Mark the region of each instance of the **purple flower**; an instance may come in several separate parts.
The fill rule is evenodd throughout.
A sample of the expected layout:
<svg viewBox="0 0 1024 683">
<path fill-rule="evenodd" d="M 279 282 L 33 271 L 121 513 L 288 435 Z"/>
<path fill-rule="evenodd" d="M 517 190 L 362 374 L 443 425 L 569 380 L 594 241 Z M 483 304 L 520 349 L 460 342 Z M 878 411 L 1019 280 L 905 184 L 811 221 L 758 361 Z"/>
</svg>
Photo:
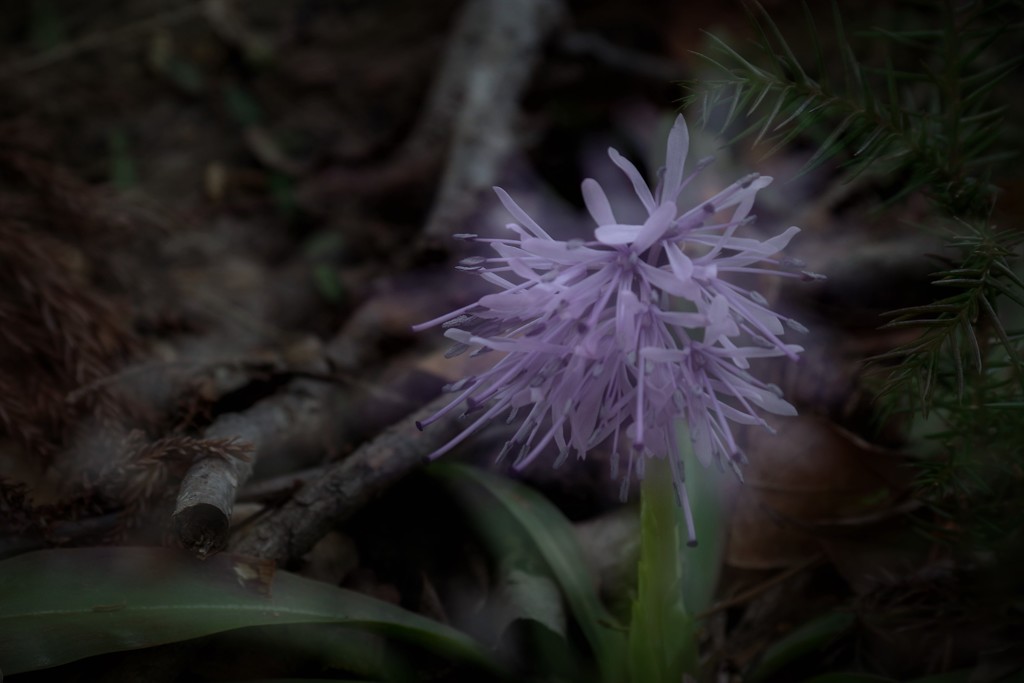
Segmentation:
<svg viewBox="0 0 1024 683">
<path fill-rule="evenodd" d="M 648 216 L 640 225 L 618 223 L 605 191 L 591 178 L 581 183 L 585 205 L 597 224 L 593 240 L 554 240 L 499 187 L 495 193 L 516 222 L 506 226 L 515 236 L 494 240 L 466 234 L 457 237 L 491 245 L 496 256 L 465 258 L 457 268 L 477 273 L 499 289 L 473 304 L 415 327 L 416 331 L 439 325 L 455 343 L 449 353 L 498 351 L 504 354 L 491 369 L 448 386 L 456 397 L 421 428 L 460 406 L 472 419 L 462 433 L 432 455 L 439 457 L 489 422 L 505 415 L 510 423 L 522 416 L 519 428 L 499 456 L 513 455 L 515 468 L 527 466 L 552 442 L 558 446 L 557 468 L 574 452 L 579 459 L 601 442 L 610 439 L 612 477 L 618 477 L 624 455 L 623 498 L 631 477 L 643 477 L 645 457 L 670 458 L 678 499 L 685 512 L 691 543 L 695 538 L 676 433 L 677 419 L 685 420 L 701 463 L 728 463 L 738 472 L 745 459 L 732 435 L 730 423 L 769 426 L 760 414 L 795 415 L 777 387 L 761 382 L 748 372 L 750 359 L 785 355 L 795 360 L 803 348 L 781 341 L 785 328 L 806 331 L 799 323 L 771 311 L 762 295 L 728 281 L 729 274 L 765 274 L 812 279 L 822 276 L 791 270 L 792 262 L 776 256 L 800 230 L 794 226 L 765 242 L 735 234 L 754 219 L 749 215 L 756 193 L 772 179 L 752 173 L 693 208 L 679 208 L 676 198 L 706 163 L 684 177 L 689 132 L 681 115 L 669 133 L 665 171 L 653 193 L 632 163 L 610 148 L 610 159 L 627 175 Z"/>
</svg>

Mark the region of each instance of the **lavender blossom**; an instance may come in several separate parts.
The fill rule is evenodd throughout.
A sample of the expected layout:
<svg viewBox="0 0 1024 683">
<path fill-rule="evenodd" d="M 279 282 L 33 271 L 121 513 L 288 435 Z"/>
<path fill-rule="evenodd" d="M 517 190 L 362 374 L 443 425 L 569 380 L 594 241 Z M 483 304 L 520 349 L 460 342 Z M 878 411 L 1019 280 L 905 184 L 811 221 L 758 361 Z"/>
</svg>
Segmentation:
<svg viewBox="0 0 1024 683">
<path fill-rule="evenodd" d="M 516 434 L 506 443 L 499 457 L 513 455 L 516 469 L 530 464 L 553 441 L 559 449 L 556 468 L 574 451 L 577 457 L 610 438 L 612 477 L 618 477 L 624 452 L 623 498 L 632 476 L 643 478 L 645 457 L 669 458 L 678 499 L 684 511 L 691 542 L 695 537 L 676 434 L 676 420 L 685 420 L 701 463 L 729 464 L 738 474 L 745 459 L 732 434 L 730 423 L 769 426 L 760 414 L 796 415 L 775 386 L 760 381 L 748 372 L 750 359 L 783 356 L 796 360 L 803 348 L 781 341 L 785 328 L 806 332 L 800 324 L 770 310 L 764 297 L 728 281 L 729 274 L 764 274 L 812 279 L 822 276 L 794 271 L 778 254 L 800 230 L 794 226 L 766 241 L 735 235 L 754 218 L 749 215 L 757 192 L 772 180 L 752 173 L 693 208 L 681 209 L 676 198 L 706 163 L 684 177 L 689 131 L 680 115 L 668 136 L 666 167 L 653 193 L 632 163 L 610 148 L 611 161 L 627 175 L 649 217 L 640 225 L 618 223 L 606 193 L 594 179 L 582 181 L 584 204 L 597 224 L 592 240 L 555 240 L 499 187 L 495 193 L 516 222 L 506 225 L 514 236 L 497 240 L 462 234 L 458 238 L 489 244 L 497 256 L 465 258 L 457 268 L 476 273 L 500 289 L 473 304 L 413 328 L 419 331 L 440 324 L 455 343 L 449 353 L 498 351 L 504 354 L 491 369 L 448 386 L 457 395 L 447 407 L 417 426 L 421 428 L 463 405 L 464 416 L 475 416 L 462 433 L 432 455 L 441 456 L 495 418 L 506 414 L 509 424 L 525 413 Z"/>
</svg>

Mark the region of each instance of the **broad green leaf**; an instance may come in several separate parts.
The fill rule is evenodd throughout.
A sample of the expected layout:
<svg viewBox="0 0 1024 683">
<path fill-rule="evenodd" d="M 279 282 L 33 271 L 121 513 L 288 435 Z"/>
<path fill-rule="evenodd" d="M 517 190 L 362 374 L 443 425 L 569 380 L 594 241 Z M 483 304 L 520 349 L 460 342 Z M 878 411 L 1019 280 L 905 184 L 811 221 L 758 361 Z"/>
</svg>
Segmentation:
<svg viewBox="0 0 1024 683">
<path fill-rule="evenodd" d="M 892 678 L 860 673 L 836 672 L 815 676 L 812 678 L 806 679 L 801 683 L 899 683 Z"/>
<path fill-rule="evenodd" d="M 246 647 L 268 659 L 297 662 L 318 667 L 324 671 L 343 671 L 349 676 L 385 682 L 416 681 L 415 659 L 407 656 L 406 648 L 379 633 L 372 632 L 363 627 L 321 622 L 311 623 L 279 624 L 244 628 L 216 634 L 203 640 L 213 652 L 234 651 Z M 288 670 L 280 670 L 276 675 L 287 676 Z"/>
<path fill-rule="evenodd" d="M 505 570 L 502 582 L 502 592 L 505 604 L 505 618 L 509 624 L 517 620 L 530 620 L 542 625 L 553 633 L 563 638 L 566 634 L 566 620 L 559 587 L 548 574 L 533 573 L 517 567 L 510 567 Z"/>
<path fill-rule="evenodd" d="M 975 673 L 972 669 L 960 669 L 953 671 L 914 679 L 908 683 L 969 683 L 976 680 Z M 1024 678 L 1024 674 L 1020 672 L 1013 676 L 998 679 L 1003 683 L 1019 683 Z"/>
<path fill-rule="evenodd" d="M 307 623 L 330 623 L 361 627 L 416 643 L 434 653 L 494 670 L 494 665 L 475 641 L 456 630 L 362 594 L 275 570 L 272 563 L 226 554 L 201 562 L 171 549 L 117 547 L 43 550 L 0 561 L 0 670 L 10 674 L 55 666 L 93 655 L 155 646 L 250 626 Z"/>
<path fill-rule="evenodd" d="M 444 463 L 431 466 L 431 472 L 448 482 L 466 507 L 471 510 L 481 532 L 498 553 L 507 553 L 511 549 L 525 545 L 540 555 L 564 593 L 566 602 L 593 651 L 606 681 L 622 681 L 623 654 L 625 642 L 613 616 L 603 606 L 596 592 L 594 580 L 587 568 L 570 525 L 562 513 L 540 494 L 525 486 L 471 467 Z"/>
<path fill-rule="evenodd" d="M 970 683 L 977 680 L 974 669 L 958 669 L 955 671 L 948 671 L 943 674 L 937 674 L 933 676 L 926 676 L 922 678 L 916 678 L 908 683 Z M 1015 674 L 1011 674 L 1009 677 L 997 679 L 1002 683 L 1020 683 L 1024 678 L 1024 672 L 1018 672 Z"/>
<path fill-rule="evenodd" d="M 806 656 L 817 652 L 845 631 L 852 625 L 854 618 L 851 613 L 827 613 L 811 620 L 796 629 L 775 643 L 767 649 L 761 659 L 744 680 L 754 683 L 767 678 L 784 667 Z"/>
<path fill-rule="evenodd" d="M 801 683 L 899 683 L 894 679 L 886 677 L 862 673 L 834 672 L 807 678 Z M 968 683 L 971 675 L 971 670 L 960 670 L 937 675 L 914 679 L 907 683 Z"/>
<path fill-rule="evenodd" d="M 568 646 L 565 607 L 560 588 L 548 571 L 525 569 L 528 564 L 519 553 L 505 559 L 500 592 L 502 600 L 500 640 L 502 644 L 501 651 L 508 645 L 513 651 L 525 653 L 525 668 L 556 680 L 585 680 L 583 672 L 585 665 L 578 653 Z"/>
</svg>

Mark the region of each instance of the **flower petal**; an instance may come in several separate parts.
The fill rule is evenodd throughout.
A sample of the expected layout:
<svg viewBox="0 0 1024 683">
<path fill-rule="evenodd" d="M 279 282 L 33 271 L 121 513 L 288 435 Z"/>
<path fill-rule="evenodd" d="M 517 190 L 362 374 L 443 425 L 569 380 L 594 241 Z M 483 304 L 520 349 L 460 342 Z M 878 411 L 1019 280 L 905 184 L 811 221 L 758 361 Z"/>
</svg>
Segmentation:
<svg viewBox="0 0 1024 683">
<path fill-rule="evenodd" d="M 760 389 L 749 393 L 748 398 L 761 408 L 776 415 L 787 416 L 795 416 L 798 414 L 795 407 L 769 390 L 764 389 Z"/>
<path fill-rule="evenodd" d="M 605 252 L 583 246 L 573 245 L 569 243 L 555 240 L 545 239 L 527 238 L 522 240 L 522 250 L 532 256 L 542 260 L 547 260 L 560 265 L 568 265 L 585 262 L 598 262 L 605 257 Z"/>
<path fill-rule="evenodd" d="M 640 230 L 631 246 L 637 253 L 643 253 L 662 237 L 671 226 L 677 212 L 677 208 L 674 202 L 665 202 L 658 207 L 649 217 Z"/>
<path fill-rule="evenodd" d="M 708 323 L 708 317 L 703 313 L 664 311 L 659 311 L 657 314 L 659 319 L 668 325 L 675 327 L 680 327 L 692 329 L 705 327 Z"/>
<path fill-rule="evenodd" d="M 767 240 L 762 241 L 757 239 L 732 237 L 724 242 L 723 248 L 740 252 L 745 256 L 772 256 L 785 248 L 794 236 L 800 232 L 800 228 L 791 225 L 786 231 Z"/>
<path fill-rule="evenodd" d="M 758 191 L 771 183 L 773 179 L 771 176 L 762 176 L 755 173 L 742 178 L 720 192 L 704 203 L 702 206 L 710 206 L 714 213 L 731 207 L 741 203 L 747 198 L 755 195 Z"/>
<path fill-rule="evenodd" d="M 690 301 L 700 302 L 700 287 L 692 279 L 685 281 L 679 279 L 671 272 L 640 262 L 639 267 L 644 277 L 655 287 L 670 294 L 683 297 Z"/>
<path fill-rule="evenodd" d="M 685 160 L 688 153 L 689 141 L 688 129 L 682 115 L 678 115 L 668 136 L 665 166 L 665 171 L 660 198 L 662 202 L 676 202 L 682 181 Z"/>
<path fill-rule="evenodd" d="M 674 275 L 682 282 L 687 282 L 692 278 L 694 271 L 694 265 L 691 259 L 674 243 L 665 244 L 666 252 L 670 266 Z"/>
<path fill-rule="evenodd" d="M 616 223 L 612 209 L 607 196 L 598 182 L 590 177 L 582 181 L 581 189 L 585 205 L 591 215 L 599 226 L 612 224 Z"/>
<path fill-rule="evenodd" d="M 647 184 L 635 166 L 618 152 L 613 148 L 609 148 L 608 153 L 611 159 L 627 176 L 630 180 L 637 195 L 649 213 L 653 213 L 656 208 L 656 204 Z"/>
<path fill-rule="evenodd" d="M 705 344 L 710 344 L 722 337 L 731 337 L 739 335 L 739 329 L 732 317 L 728 299 L 720 294 L 713 297 L 707 312 L 709 323 L 705 333 Z"/>
<path fill-rule="evenodd" d="M 525 228 L 534 234 L 535 237 L 551 239 L 549 235 L 516 203 L 506 191 L 499 187 L 492 187 L 501 202 L 511 215 Z"/>
<path fill-rule="evenodd" d="M 610 225 L 603 225 L 597 228 L 594 233 L 596 239 L 602 243 L 611 246 L 626 245 L 630 244 L 634 241 L 642 226 L 637 225 L 615 224 Z"/>
</svg>

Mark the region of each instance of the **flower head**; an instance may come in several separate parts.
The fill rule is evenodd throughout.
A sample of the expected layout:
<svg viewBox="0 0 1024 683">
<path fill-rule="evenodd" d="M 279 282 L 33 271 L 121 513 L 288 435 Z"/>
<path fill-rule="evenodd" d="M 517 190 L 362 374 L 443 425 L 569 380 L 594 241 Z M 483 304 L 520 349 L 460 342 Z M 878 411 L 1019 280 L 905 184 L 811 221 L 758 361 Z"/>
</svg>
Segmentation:
<svg viewBox="0 0 1024 683">
<path fill-rule="evenodd" d="M 494 240 L 466 234 L 457 237 L 489 244 L 496 256 L 465 258 L 457 268 L 478 274 L 498 289 L 473 304 L 416 327 L 417 331 L 440 324 L 455 343 L 449 353 L 499 351 L 505 354 L 486 372 L 449 385 L 456 398 L 421 428 L 460 406 L 473 418 L 463 432 L 433 455 L 442 455 L 493 419 L 506 416 L 510 423 L 522 416 L 519 428 L 503 448 L 500 457 L 513 456 L 515 468 L 528 465 L 551 443 L 558 445 L 557 467 L 574 452 L 579 459 L 604 440 L 610 440 L 612 477 L 624 466 L 623 497 L 632 476 L 642 477 L 645 457 L 668 457 L 692 542 L 694 533 L 676 435 L 676 420 L 685 419 L 701 462 L 729 463 L 737 472 L 745 460 L 732 435 L 730 423 L 768 426 L 761 413 L 796 414 L 777 387 L 761 382 L 748 372 L 749 359 L 780 356 L 796 359 L 803 348 L 781 341 L 786 327 L 804 332 L 802 325 L 771 310 L 763 296 L 729 281 L 730 274 L 766 274 L 817 279 L 816 274 L 796 272 L 776 256 L 800 230 L 794 226 L 766 241 L 736 235 L 748 223 L 755 196 L 772 178 L 752 173 L 691 209 L 678 206 L 678 195 L 705 165 L 684 176 L 689 134 L 680 115 L 669 133 L 665 170 L 653 192 L 632 163 L 610 148 L 611 161 L 627 175 L 648 216 L 641 224 L 619 223 L 604 189 L 592 178 L 582 181 L 583 201 L 597 225 L 592 240 L 555 240 L 500 188 L 494 190 L 516 222 L 506 225 L 513 236 Z"/>
</svg>

